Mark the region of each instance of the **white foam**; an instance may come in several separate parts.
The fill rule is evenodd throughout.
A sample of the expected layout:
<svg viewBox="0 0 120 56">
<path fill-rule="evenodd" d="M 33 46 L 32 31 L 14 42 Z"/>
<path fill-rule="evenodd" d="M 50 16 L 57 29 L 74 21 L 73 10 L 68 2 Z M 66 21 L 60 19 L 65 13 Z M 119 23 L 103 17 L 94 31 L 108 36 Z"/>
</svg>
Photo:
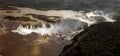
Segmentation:
<svg viewBox="0 0 120 56">
<path fill-rule="evenodd" d="M 59 23 L 51 24 L 51 27 L 49 28 L 45 27 L 44 23 L 43 22 L 43 27 L 33 28 L 31 27 L 29 30 L 28 27 L 23 27 L 20 25 L 17 29 L 13 30 L 12 31 L 12 32 L 16 32 L 23 35 L 31 34 L 32 32 L 37 33 L 42 35 L 49 34 L 47 35 L 55 34 L 59 34 L 63 33 L 63 34 L 68 32 L 75 31 L 79 29 L 80 30 L 79 28 L 81 28 L 85 26 L 85 25 L 82 24 L 82 22 L 89 24 L 87 25 L 89 26 L 96 23 L 97 22 L 99 22 L 93 18 L 90 17 L 95 17 L 100 16 L 105 18 L 105 20 L 104 18 L 105 22 L 115 22 L 115 20 L 111 19 L 109 16 L 109 14 L 105 13 L 102 11 L 96 11 L 85 13 L 79 11 L 65 10 L 48 10 L 46 11 L 36 10 L 28 8 L 18 8 L 21 9 L 21 13 L 26 14 L 30 13 L 32 14 L 36 14 L 50 16 L 57 16 L 62 17 L 61 20 L 61 22 Z M 74 20 L 69 20 L 72 19 Z"/>
<path fill-rule="evenodd" d="M 26 27 L 28 26 L 24 27 L 21 25 L 16 29 L 14 30 L 12 30 L 12 32 L 16 32 L 23 35 L 31 34 L 32 32 L 37 33 L 43 35 L 47 34 L 48 35 L 60 33 L 65 33 L 76 30 L 84 25 L 80 25 L 81 23 L 81 22 L 77 20 L 72 20 L 74 21 L 70 20 L 65 20 L 67 19 L 63 20 L 60 22 L 55 24 L 51 24 L 51 27 L 49 28 L 46 27 L 44 23 L 43 22 L 43 26 L 41 27 L 34 28 L 34 26 L 30 28 Z M 31 30 L 31 28 L 32 28 L 32 29 Z"/>
</svg>

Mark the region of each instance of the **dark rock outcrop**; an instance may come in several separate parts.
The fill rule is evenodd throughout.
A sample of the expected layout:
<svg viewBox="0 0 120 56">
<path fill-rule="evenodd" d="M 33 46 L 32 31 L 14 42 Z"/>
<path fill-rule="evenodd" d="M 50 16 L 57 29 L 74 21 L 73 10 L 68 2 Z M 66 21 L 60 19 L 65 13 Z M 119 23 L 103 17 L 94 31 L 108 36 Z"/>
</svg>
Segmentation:
<svg viewBox="0 0 120 56">
<path fill-rule="evenodd" d="M 120 41 L 120 25 L 119 27 L 120 23 L 118 22 L 114 23 L 102 23 L 94 25 L 93 25 L 90 27 L 86 29 L 86 30 L 79 34 L 75 36 L 74 40 L 73 38 L 73 43 L 69 45 L 64 48 L 62 54 L 61 52 L 60 56 L 120 56 L 120 43 L 119 45 Z"/>
</svg>

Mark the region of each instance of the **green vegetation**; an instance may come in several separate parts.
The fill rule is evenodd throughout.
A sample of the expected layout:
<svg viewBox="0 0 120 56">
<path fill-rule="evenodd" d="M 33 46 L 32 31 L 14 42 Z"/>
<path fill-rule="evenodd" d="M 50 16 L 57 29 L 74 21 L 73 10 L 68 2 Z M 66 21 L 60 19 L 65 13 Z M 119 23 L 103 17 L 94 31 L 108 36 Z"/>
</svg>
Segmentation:
<svg viewBox="0 0 120 56">
<path fill-rule="evenodd" d="M 75 36 L 74 40 L 73 38 L 73 43 L 70 45 L 66 46 L 60 56 L 120 56 L 120 43 L 119 45 L 120 41 L 120 25 L 119 27 L 120 23 L 118 22 L 114 23 L 102 23 L 94 25 L 93 25 L 90 27 L 86 29 L 81 33 Z"/>
<path fill-rule="evenodd" d="M 45 10 L 54 9 L 60 9 L 75 10 L 85 10 L 89 11 L 94 10 L 108 10 L 119 11 L 120 13 L 120 0 L 11 0 L 13 1 L 9 0 L 2 0 L 0 1 L 1 5 L 7 5 L 5 6 L 9 5 L 18 6 L 24 7 L 28 7 L 36 9 L 41 9 Z"/>
<path fill-rule="evenodd" d="M 96 23 L 105 22 L 106 21 L 104 17 L 100 16 L 96 16 L 98 17 L 94 17 L 93 16 L 94 20 L 99 21 Z"/>
<path fill-rule="evenodd" d="M 60 17 L 54 16 L 47 16 L 43 15 L 31 14 L 26 14 L 26 17 L 28 15 L 32 15 L 33 17 L 38 19 L 41 20 L 45 21 L 46 22 L 54 23 L 58 21 L 59 21 Z M 52 19 L 51 20 L 51 18 L 52 18 Z"/>
<path fill-rule="evenodd" d="M 120 21 L 120 13 L 118 12 L 114 12 L 113 14 L 112 12 L 113 18 L 114 19 L 118 21 Z"/>
<path fill-rule="evenodd" d="M 5 19 L 12 20 L 23 21 L 34 21 L 36 20 L 32 20 L 28 17 L 18 17 L 10 16 L 6 16 Z"/>
</svg>

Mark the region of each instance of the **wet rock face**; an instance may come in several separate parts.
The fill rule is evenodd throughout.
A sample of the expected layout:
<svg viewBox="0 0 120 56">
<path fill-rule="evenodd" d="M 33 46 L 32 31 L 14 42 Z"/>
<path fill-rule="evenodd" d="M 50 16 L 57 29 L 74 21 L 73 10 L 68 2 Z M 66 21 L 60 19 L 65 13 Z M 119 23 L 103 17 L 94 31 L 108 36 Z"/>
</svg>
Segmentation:
<svg viewBox="0 0 120 56">
<path fill-rule="evenodd" d="M 64 48 L 62 54 L 61 52 L 60 56 L 103 56 L 101 55 L 110 56 L 119 56 L 120 54 L 119 55 L 120 51 L 120 48 L 119 50 L 120 46 L 119 44 L 120 42 L 120 36 L 119 38 L 120 34 L 120 27 L 117 25 L 120 25 L 119 21 L 118 23 L 102 23 L 94 25 L 86 29 L 86 30 L 79 34 L 74 37 L 73 42 L 73 43 L 69 45 Z"/>
<path fill-rule="evenodd" d="M 0 22 L 2 24 L 4 24 L 2 26 L 6 27 L 7 31 L 8 30 L 16 29 L 20 24 L 16 21 L 2 21 L 4 22 Z"/>
</svg>

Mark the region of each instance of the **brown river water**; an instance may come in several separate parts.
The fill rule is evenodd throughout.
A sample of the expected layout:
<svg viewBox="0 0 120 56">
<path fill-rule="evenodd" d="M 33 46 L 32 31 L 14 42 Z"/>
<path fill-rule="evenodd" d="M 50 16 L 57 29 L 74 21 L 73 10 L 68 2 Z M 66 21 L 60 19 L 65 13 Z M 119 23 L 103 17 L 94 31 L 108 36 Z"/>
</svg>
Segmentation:
<svg viewBox="0 0 120 56">
<path fill-rule="evenodd" d="M 58 56 L 58 55 L 61 51 L 62 49 L 61 48 L 62 46 L 51 40 L 47 40 L 49 41 L 45 43 L 41 43 L 44 41 L 39 41 L 40 38 L 37 34 L 33 33 L 29 35 L 23 36 L 16 33 L 9 32 L 6 34 L 4 34 L 0 36 L 0 55 L 3 56 Z"/>
</svg>

